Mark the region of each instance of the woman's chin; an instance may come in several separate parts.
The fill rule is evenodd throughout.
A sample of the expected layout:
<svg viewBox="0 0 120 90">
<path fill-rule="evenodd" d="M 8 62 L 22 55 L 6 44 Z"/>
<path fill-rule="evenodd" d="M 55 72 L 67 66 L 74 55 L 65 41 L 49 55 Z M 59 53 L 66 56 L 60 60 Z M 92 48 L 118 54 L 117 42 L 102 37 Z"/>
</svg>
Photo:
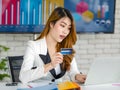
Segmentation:
<svg viewBox="0 0 120 90">
<path fill-rule="evenodd" d="M 58 40 L 58 42 L 60 43 L 64 40 L 62 39 Z"/>
</svg>

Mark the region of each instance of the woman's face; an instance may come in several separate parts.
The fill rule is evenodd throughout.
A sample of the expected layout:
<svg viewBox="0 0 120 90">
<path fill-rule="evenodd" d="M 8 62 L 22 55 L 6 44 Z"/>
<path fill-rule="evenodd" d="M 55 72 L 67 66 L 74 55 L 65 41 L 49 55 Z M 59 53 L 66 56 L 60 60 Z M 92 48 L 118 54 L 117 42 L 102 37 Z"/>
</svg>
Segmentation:
<svg viewBox="0 0 120 90">
<path fill-rule="evenodd" d="M 63 38 L 64 40 L 70 32 L 71 25 L 71 21 L 68 17 L 64 17 L 59 20 L 54 24 L 51 23 L 50 26 L 51 27 L 50 32 L 52 38 L 57 42 L 62 42 Z"/>
</svg>

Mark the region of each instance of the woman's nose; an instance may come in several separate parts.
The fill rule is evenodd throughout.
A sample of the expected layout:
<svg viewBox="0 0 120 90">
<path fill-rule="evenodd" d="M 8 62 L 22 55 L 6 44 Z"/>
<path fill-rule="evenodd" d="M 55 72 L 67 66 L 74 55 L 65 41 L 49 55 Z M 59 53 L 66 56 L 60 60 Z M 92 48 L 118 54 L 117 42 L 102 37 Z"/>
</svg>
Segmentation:
<svg viewBox="0 0 120 90">
<path fill-rule="evenodd" d="M 63 31 L 64 34 L 68 34 L 68 30 L 66 29 L 64 30 Z"/>
</svg>

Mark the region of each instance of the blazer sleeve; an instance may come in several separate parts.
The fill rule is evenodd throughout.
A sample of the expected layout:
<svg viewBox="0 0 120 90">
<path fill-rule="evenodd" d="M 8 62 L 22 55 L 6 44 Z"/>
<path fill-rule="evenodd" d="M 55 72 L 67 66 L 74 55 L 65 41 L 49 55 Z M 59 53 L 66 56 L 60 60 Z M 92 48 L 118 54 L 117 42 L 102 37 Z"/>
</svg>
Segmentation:
<svg viewBox="0 0 120 90">
<path fill-rule="evenodd" d="M 35 55 L 37 55 L 35 51 L 37 49 L 34 41 L 29 41 L 28 44 L 24 57 L 23 63 L 21 68 L 19 78 L 22 83 L 27 83 L 31 81 L 33 81 L 42 77 L 46 76 L 48 74 L 46 73 L 45 75 L 44 70 L 44 65 L 42 61 L 41 59 L 40 61 L 40 58 L 37 56 Z M 40 64 L 36 67 L 35 65 L 34 67 L 35 60 L 37 61 L 39 61 Z M 39 59 L 39 60 L 37 60 L 35 59 Z M 35 67 L 37 68 L 32 68 Z"/>
<path fill-rule="evenodd" d="M 73 81 L 77 81 L 75 79 L 75 75 L 78 74 L 79 74 L 79 72 L 75 58 L 74 57 L 71 63 L 71 67 L 69 73 L 70 79 Z"/>
</svg>

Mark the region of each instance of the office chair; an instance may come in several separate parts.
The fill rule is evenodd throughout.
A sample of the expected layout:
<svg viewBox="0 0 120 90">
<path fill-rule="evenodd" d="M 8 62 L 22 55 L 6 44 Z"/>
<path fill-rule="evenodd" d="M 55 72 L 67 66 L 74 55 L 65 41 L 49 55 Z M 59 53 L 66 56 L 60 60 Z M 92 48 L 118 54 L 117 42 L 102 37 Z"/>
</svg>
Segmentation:
<svg viewBox="0 0 120 90">
<path fill-rule="evenodd" d="M 20 82 L 19 78 L 19 74 L 23 60 L 23 56 L 8 56 L 9 66 L 11 74 L 12 82 Z"/>
</svg>

